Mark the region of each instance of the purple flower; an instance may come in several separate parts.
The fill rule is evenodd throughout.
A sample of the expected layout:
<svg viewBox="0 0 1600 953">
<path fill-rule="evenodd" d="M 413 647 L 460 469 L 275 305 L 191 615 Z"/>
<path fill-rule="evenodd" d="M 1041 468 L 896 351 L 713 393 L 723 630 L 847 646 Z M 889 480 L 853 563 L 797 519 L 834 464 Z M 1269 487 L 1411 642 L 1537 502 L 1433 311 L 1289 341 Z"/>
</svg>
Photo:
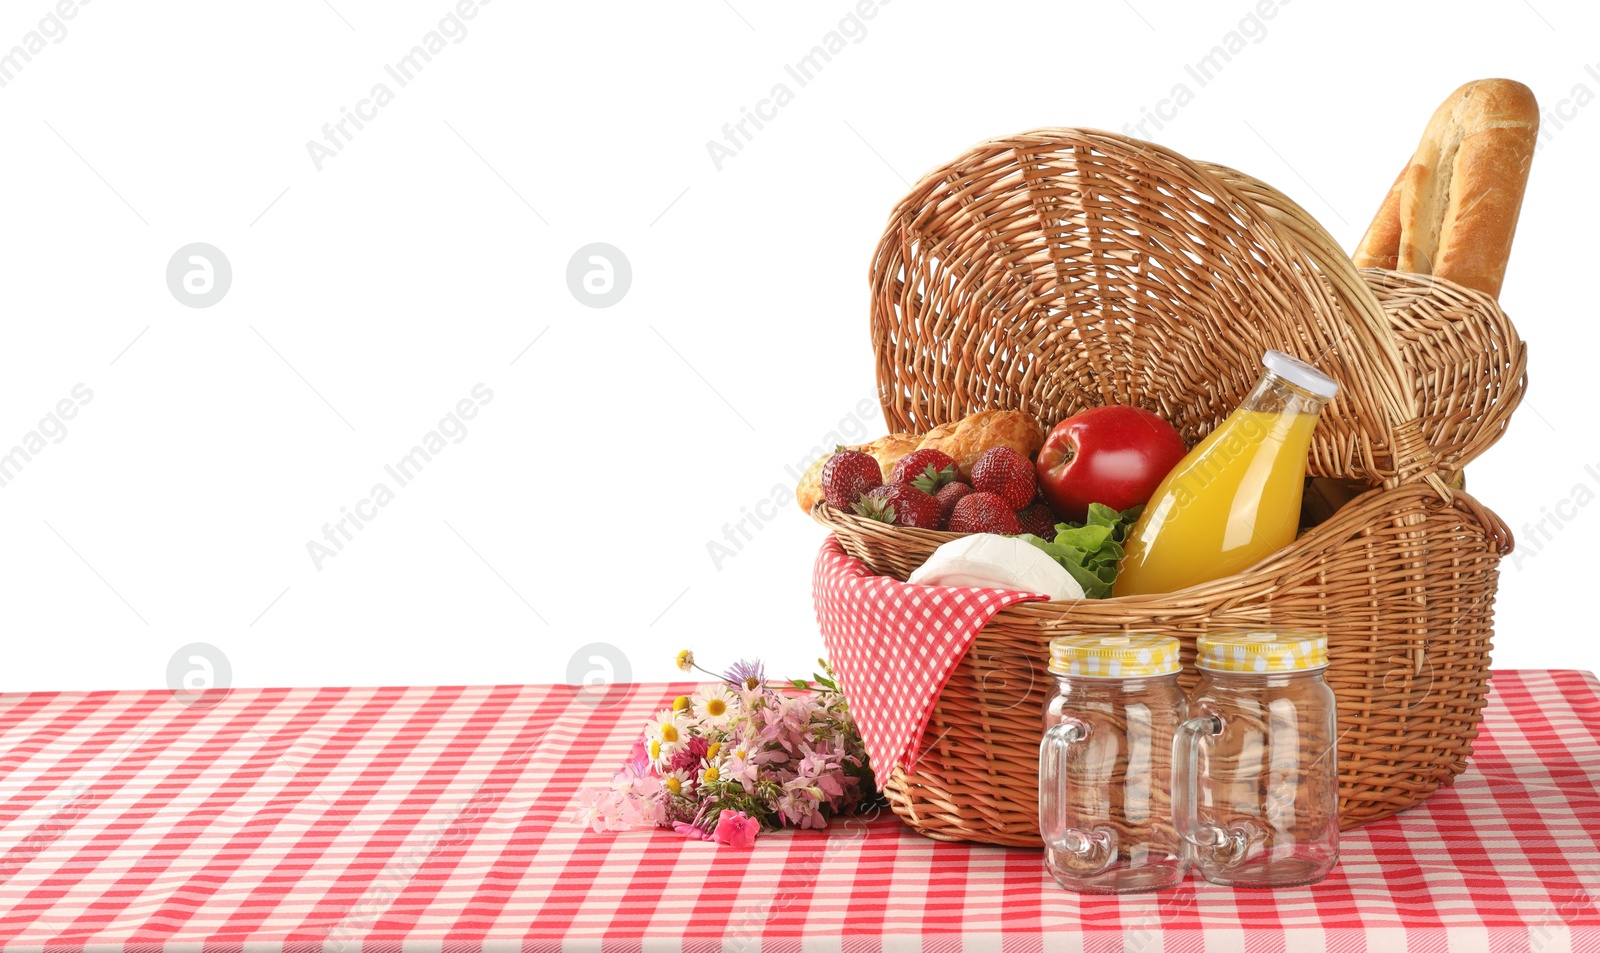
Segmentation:
<svg viewBox="0 0 1600 953">
<path fill-rule="evenodd" d="M 738 661 L 724 673 L 724 678 L 741 688 L 750 689 L 758 688 L 765 683 L 764 665 L 759 659 Z"/>
</svg>

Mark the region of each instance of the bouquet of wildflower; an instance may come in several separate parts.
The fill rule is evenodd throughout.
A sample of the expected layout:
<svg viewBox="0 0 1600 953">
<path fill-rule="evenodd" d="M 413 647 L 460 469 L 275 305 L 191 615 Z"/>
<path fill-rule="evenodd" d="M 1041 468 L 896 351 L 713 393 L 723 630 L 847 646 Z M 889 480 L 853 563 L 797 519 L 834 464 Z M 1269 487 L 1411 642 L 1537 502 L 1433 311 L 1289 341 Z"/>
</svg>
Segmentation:
<svg viewBox="0 0 1600 953">
<path fill-rule="evenodd" d="M 822 672 L 807 680 L 768 684 L 760 661 L 740 662 L 691 696 L 681 696 L 651 719 L 610 786 L 582 791 L 582 819 L 597 832 L 650 826 L 669 827 L 691 837 L 742 846 L 750 845 L 758 832 L 786 827 L 823 828 L 829 818 L 855 811 L 876 793 L 863 745 L 829 665 L 821 659 Z M 692 652 L 679 652 L 678 665 L 683 671 L 697 670 Z"/>
</svg>

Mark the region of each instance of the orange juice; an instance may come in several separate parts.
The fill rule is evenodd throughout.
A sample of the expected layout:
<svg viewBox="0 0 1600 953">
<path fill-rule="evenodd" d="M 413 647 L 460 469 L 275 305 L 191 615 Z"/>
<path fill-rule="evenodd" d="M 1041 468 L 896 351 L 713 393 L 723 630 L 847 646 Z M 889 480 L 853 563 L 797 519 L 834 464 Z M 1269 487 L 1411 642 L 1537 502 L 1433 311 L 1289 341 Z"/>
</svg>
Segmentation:
<svg viewBox="0 0 1600 953">
<path fill-rule="evenodd" d="M 1267 371 L 1245 403 L 1189 452 L 1158 487 L 1125 541 L 1125 555 L 1113 588 L 1115 596 L 1169 592 L 1238 572 L 1293 542 L 1298 527 L 1308 449 L 1322 407 L 1338 386 L 1319 371 L 1279 352 L 1268 352 Z"/>
</svg>

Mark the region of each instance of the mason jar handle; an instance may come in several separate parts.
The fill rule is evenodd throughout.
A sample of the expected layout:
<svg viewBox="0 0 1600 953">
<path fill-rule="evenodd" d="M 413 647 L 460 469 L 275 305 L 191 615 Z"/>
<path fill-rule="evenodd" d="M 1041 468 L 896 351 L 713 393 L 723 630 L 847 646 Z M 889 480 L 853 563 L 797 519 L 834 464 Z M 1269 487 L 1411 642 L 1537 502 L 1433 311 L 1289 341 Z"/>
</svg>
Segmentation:
<svg viewBox="0 0 1600 953">
<path fill-rule="evenodd" d="M 1220 735 L 1224 727 L 1221 718 L 1212 713 L 1191 718 L 1181 724 L 1174 738 L 1173 763 L 1173 817 L 1176 830 L 1181 838 L 1206 853 L 1206 861 L 1223 866 L 1230 866 L 1244 859 L 1252 842 L 1261 836 L 1252 829 L 1247 820 L 1240 825 L 1229 829 L 1200 821 L 1198 807 L 1198 757 L 1202 740 Z"/>
<path fill-rule="evenodd" d="M 1108 826 L 1099 826 L 1092 830 L 1069 827 L 1066 822 L 1066 777 L 1065 764 L 1070 745 L 1087 740 L 1091 728 L 1083 722 L 1069 718 L 1047 729 L 1040 746 L 1039 798 L 1040 830 L 1046 846 L 1056 851 L 1073 855 L 1080 859 L 1086 867 L 1085 873 L 1097 873 L 1109 867 L 1117 855 L 1116 832 Z"/>
</svg>

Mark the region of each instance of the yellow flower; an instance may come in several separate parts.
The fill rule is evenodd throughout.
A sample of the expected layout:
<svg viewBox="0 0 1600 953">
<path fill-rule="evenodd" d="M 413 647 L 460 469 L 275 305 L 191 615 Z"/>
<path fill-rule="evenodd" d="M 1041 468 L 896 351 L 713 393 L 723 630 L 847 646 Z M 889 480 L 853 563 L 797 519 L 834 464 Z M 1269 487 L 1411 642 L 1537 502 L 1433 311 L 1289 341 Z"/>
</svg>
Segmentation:
<svg viewBox="0 0 1600 953">
<path fill-rule="evenodd" d="M 669 776 L 666 780 L 666 787 L 669 792 L 674 795 L 680 795 L 682 792 L 682 780 L 674 776 Z"/>
<path fill-rule="evenodd" d="M 714 783 L 719 778 L 719 769 L 714 765 L 708 765 L 701 773 L 701 783 Z"/>
<path fill-rule="evenodd" d="M 721 742 L 712 742 L 707 751 L 706 756 L 707 760 L 713 760 L 719 755 L 721 748 Z"/>
<path fill-rule="evenodd" d="M 714 697 L 708 699 L 705 703 L 704 708 L 705 714 L 713 718 L 719 718 L 725 714 L 727 709 L 726 701 L 719 697 Z"/>
<path fill-rule="evenodd" d="M 650 744 L 650 756 L 653 761 L 659 761 L 661 754 L 661 743 L 658 741 L 652 741 Z"/>
<path fill-rule="evenodd" d="M 669 744 L 676 743 L 679 738 L 677 727 L 673 723 L 668 722 L 660 725 L 661 742 Z"/>
<path fill-rule="evenodd" d="M 684 672 L 690 672 L 694 665 L 694 653 L 690 650 L 686 649 L 679 652 L 676 657 L 676 664 L 679 669 Z"/>
<path fill-rule="evenodd" d="M 684 695 L 680 695 L 675 698 L 672 704 L 672 710 L 676 712 L 690 709 L 690 700 L 688 696 Z"/>
</svg>

